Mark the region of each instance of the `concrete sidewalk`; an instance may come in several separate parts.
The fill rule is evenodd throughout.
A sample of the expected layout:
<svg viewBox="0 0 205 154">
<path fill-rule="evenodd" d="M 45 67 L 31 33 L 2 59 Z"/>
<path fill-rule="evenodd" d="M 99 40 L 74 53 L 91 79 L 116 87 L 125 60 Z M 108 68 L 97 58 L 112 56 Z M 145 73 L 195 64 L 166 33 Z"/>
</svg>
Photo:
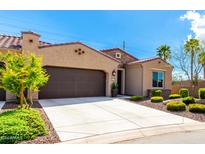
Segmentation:
<svg viewBox="0 0 205 154">
<path fill-rule="evenodd" d="M 205 124 L 202 123 L 198 124 L 186 124 L 174 125 L 162 126 L 146 128 L 142 128 L 131 130 L 124 131 L 120 132 L 110 133 L 88 137 L 67 141 L 65 141 L 57 144 L 122 144 L 127 143 L 125 144 L 135 143 L 134 140 L 141 140 L 145 139 L 149 137 L 151 138 L 156 136 L 168 134 L 173 133 L 186 133 L 192 131 L 199 131 L 204 130 L 205 132 Z"/>
<path fill-rule="evenodd" d="M 100 143 L 110 143 L 110 139 L 116 134 L 120 137 L 119 133 L 122 134 L 127 134 L 123 137 L 128 136 L 131 130 L 130 137 L 135 136 L 142 136 L 145 132 L 142 134 L 138 132 L 141 130 L 148 130 L 153 133 L 152 129 L 154 128 L 160 132 L 166 128 L 165 132 L 172 129 L 181 129 L 180 125 L 197 125 L 202 123 L 193 120 L 154 109 L 132 103 L 122 99 L 117 98 L 101 97 L 92 97 L 88 98 L 81 98 L 61 99 L 57 99 L 39 100 L 62 142 L 70 143 L 86 139 L 85 143 L 91 143 L 92 141 L 87 140 L 93 140 L 93 143 L 97 142 Z"/>
<path fill-rule="evenodd" d="M 205 144 L 205 129 L 201 129 L 203 130 L 197 130 L 187 131 L 177 132 L 162 134 L 160 135 L 148 136 L 141 138 L 136 138 L 134 139 L 117 142 L 119 144 Z"/>
</svg>

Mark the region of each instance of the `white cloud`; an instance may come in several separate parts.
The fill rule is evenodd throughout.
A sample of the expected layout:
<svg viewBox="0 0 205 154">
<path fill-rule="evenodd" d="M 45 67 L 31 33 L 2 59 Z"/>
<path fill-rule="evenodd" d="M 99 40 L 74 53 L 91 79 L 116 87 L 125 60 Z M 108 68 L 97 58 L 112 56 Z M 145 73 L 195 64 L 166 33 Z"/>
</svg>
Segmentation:
<svg viewBox="0 0 205 154">
<path fill-rule="evenodd" d="M 201 14 L 195 11 L 187 11 L 186 14 L 185 14 L 181 16 L 180 17 L 180 18 L 182 21 L 187 20 L 191 22 L 191 26 L 190 30 L 194 33 L 196 38 L 204 42 L 205 42 L 205 14 Z M 188 37 L 189 39 L 191 35 L 189 35 Z"/>
<path fill-rule="evenodd" d="M 189 40 L 193 37 L 192 36 L 190 33 L 187 37 L 187 40 Z"/>
</svg>

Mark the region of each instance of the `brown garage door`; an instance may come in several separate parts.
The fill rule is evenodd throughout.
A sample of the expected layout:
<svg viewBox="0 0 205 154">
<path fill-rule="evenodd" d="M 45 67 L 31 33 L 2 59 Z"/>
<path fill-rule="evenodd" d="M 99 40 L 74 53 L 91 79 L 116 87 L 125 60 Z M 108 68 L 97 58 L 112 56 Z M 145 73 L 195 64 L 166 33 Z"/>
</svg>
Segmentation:
<svg viewBox="0 0 205 154">
<path fill-rule="evenodd" d="M 6 94 L 5 89 L 4 91 L 1 87 L 0 90 L 0 101 L 5 101 Z M 1 61 L 0 64 L 1 69 L 4 65 Z M 1 82 L 0 84 L 1 86 Z M 0 75 L 1 75 L 1 74 L 0 73 Z"/>
<path fill-rule="evenodd" d="M 102 71 L 91 70 L 81 69 L 64 68 L 54 67 L 45 67 L 45 68 L 50 76 L 48 83 L 43 87 L 40 89 L 39 96 L 40 99 L 53 98 L 62 98 L 81 97 L 103 96 L 105 96 L 105 73 Z"/>
</svg>

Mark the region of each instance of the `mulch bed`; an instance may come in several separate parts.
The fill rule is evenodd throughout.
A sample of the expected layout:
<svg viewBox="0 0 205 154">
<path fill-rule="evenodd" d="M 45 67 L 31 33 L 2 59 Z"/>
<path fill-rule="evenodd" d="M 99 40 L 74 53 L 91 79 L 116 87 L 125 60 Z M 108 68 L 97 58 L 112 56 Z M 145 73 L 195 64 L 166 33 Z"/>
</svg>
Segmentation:
<svg viewBox="0 0 205 154">
<path fill-rule="evenodd" d="M 35 101 L 32 107 L 33 108 L 37 109 L 40 113 L 45 123 L 46 127 L 48 131 L 48 134 L 43 136 L 40 136 L 36 138 L 34 140 L 24 141 L 19 143 L 22 144 L 51 144 L 60 142 L 60 140 L 58 136 L 49 119 L 46 114 L 41 105 L 37 100 L 36 103 Z M 20 105 L 14 102 L 6 102 L 2 108 L 2 110 L 3 112 L 8 110 L 17 108 L 17 106 Z"/>
<path fill-rule="evenodd" d="M 166 107 L 166 105 L 162 103 L 153 103 L 149 100 L 137 101 L 138 102 L 130 101 L 128 98 L 127 100 L 129 101 L 133 103 L 134 103 L 148 107 L 164 111 L 170 113 L 184 117 L 192 119 L 197 121 L 204 122 L 205 122 L 205 114 L 203 113 L 194 113 L 187 111 L 179 111 L 175 112 L 171 111 L 173 112 L 167 110 Z"/>
</svg>

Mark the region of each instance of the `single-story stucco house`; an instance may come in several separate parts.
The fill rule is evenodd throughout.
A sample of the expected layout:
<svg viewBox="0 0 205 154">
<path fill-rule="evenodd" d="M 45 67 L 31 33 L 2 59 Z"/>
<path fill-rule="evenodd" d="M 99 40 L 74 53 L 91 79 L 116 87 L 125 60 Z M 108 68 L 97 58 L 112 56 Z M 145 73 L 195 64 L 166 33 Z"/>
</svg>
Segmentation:
<svg viewBox="0 0 205 154">
<path fill-rule="evenodd" d="M 58 44 L 53 44 L 41 41 L 40 40 L 40 35 L 30 31 L 28 32 L 22 32 L 21 37 L 5 35 L 0 35 L 0 46 L 1 52 L 7 52 L 8 50 L 19 53 L 32 52 L 43 57 L 43 65 L 50 77 L 48 84 L 41 88 L 39 93 L 35 93 L 33 97 L 36 99 L 63 98 L 76 97 L 111 96 L 111 84 L 116 81 L 119 85 L 118 92 L 120 94 L 147 96 L 150 89 L 162 89 L 165 91 L 171 89 L 172 75 L 172 66 L 158 57 L 140 60 L 119 48 L 108 49 L 99 51 L 80 42 L 74 42 Z M 1 89 L 0 92 L 0 100 L 7 100 L 16 98 L 17 97 Z"/>
</svg>

